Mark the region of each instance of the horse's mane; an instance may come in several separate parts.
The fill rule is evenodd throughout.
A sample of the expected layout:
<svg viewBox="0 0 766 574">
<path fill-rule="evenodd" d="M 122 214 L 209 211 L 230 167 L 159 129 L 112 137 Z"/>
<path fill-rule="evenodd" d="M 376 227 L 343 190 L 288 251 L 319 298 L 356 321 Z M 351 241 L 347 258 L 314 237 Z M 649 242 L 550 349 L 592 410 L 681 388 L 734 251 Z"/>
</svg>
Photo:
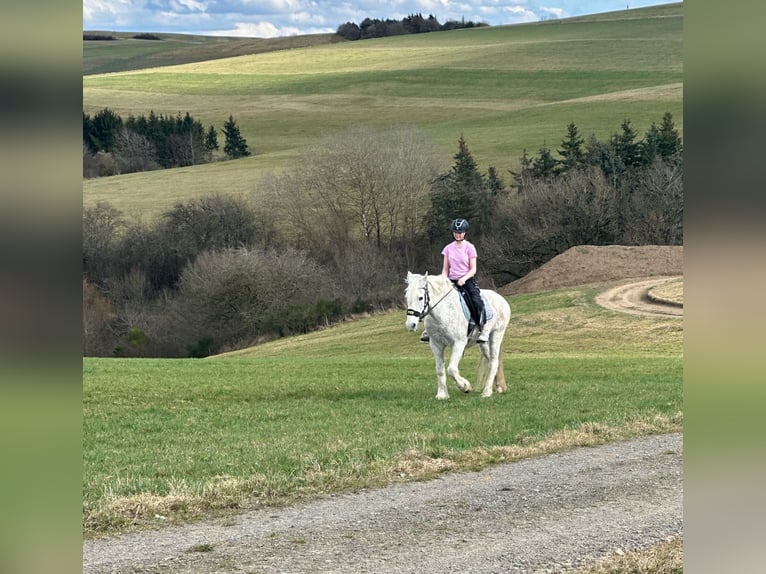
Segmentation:
<svg viewBox="0 0 766 574">
<path fill-rule="evenodd" d="M 445 291 L 454 287 L 453 283 L 444 275 L 439 274 L 437 275 L 428 275 L 427 278 L 428 284 L 432 295 L 439 295 L 444 293 Z M 421 286 L 425 275 L 419 274 L 412 274 L 410 283 L 409 281 L 405 292 L 407 296 L 409 296 L 410 290 Z"/>
<path fill-rule="evenodd" d="M 429 286 L 433 289 L 434 294 L 441 294 L 445 292 L 445 291 L 454 287 L 453 283 L 448 278 L 448 277 L 442 274 L 437 275 L 428 275 Z"/>
</svg>

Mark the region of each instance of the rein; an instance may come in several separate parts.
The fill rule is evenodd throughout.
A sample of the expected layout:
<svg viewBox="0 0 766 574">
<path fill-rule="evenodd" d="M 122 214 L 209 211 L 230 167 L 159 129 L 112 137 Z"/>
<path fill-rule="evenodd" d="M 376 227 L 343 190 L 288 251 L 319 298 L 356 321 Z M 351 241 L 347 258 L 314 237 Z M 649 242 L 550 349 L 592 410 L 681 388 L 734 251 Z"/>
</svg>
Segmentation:
<svg viewBox="0 0 766 574">
<path fill-rule="evenodd" d="M 430 297 L 428 281 L 426 277 L 425 281 L 424 292 L 424 302 L 423 309 L 419 312 L 409 308 L 407 310 L 407 315 L 418 317 L 420 322 L 442 301 L 454 290 L 456 289 L 453 284 L 452 289 L 448 290 L 432 307 L 430 304 Z"/>
</svg>

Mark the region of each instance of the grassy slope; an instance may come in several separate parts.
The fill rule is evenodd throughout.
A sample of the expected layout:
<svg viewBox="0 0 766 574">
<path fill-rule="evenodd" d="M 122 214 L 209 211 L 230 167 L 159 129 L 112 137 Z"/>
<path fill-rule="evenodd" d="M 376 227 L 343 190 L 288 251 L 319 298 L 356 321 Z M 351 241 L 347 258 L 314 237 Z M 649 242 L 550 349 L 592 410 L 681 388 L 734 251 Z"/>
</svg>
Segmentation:
<svg viewBox="0 0 766 574">
<path fill-rule="evenodd" d="M 258 196 L 258 181 L 265 173 L 291 166 L 302 146 L 325 134 L 356 123 L 382 127 L 409 122 L 428 132 L 447 167 L 457 148 L 457 140 L 462 133 L 482 170 L 494 165 L 507 180 L 524 149 L 532 154 L 544 145 L 555 149 L 564 137 L 567 123 L 574 120 L 582 134 L 607 139 L 627 117 L 642 135 L 653 121 L 659 123 L 665 110 L 672 113 L 679 129 L 682 125 L 682 5 L 668 5 L 575 19 L 321 45 L 119 73 L 87 76 L 83 79 L 83 109 L 91 114 L 107 106 L 122 115 L 189 112 L 197 119 L 220 128 L 230 113 L 235 117 L 255 156 L 241 160 L 183 169 L 90 180 L 84 183 L 84 203 L 107 199 L 120 209 L 151 217 L 183 198 L 219 191 Z"/>
<path fill-rule="evenodd" d="M 91 40 L 83 42 L 83 74 L 88 75 L 123 71 L 217 59 L 315 45 L 328 44 L 336 39 L 334 34 L 321 34 L 285 37 L 270 39 L 207 36 L 176 34 L 154 34 L 162 40 L 143 40 L 132 38 L 136 33 L 114 32 L 86 32 L 87 33 L 114 37 L 113 41 Z"/>
<path fill-rule="evenodd" d="M 675 318 L 640 317 L 606 311 L 594 304 L 594 288 L 576 288 L 510 298 L 515 314 L 505 341 L 504 362 L 510 392 L 485 400 L 476 392 L 464 396 L 450 383 L 451 401 L 435 401 L 435 376 L 430 348 L 405 331 L 403 311 L 376 315 L 322 331 L 203 360 L 84 359 L 83 373 L 84 443 L 84 516 L 87 532 L 109 531 L 156 523 L 156 514 L 180 520 L 221 509 L 288 502 L 298 497 L 433 476 L 446 470 L 477 468 L 491 463 L 582 444 L 593 444 L 641 433 L 679 430 L 682 405 L 682 320 Z M 460 365 L 464 374 L 474 382 L 479 352 L 470 348 Z"/>
</svg>

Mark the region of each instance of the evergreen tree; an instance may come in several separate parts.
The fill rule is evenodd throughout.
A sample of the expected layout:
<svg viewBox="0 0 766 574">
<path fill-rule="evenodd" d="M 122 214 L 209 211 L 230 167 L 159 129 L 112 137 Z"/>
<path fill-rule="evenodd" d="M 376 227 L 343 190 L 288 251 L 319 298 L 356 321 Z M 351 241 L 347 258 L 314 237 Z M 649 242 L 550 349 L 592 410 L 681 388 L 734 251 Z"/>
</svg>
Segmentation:
<svg viewBox="0 0 766 574">
<path fill-rule="evenodd" d="M 626 169 L 641 165 L 641 146 L 636 140 L 637 133 L 631 124 L 630 119 L 625 119 L 621 125 L 622 133 L 613 136 L 612 141 L 616 153 L 619 158 Z"/>
<path fill-rule="evenodd" d="M 660 128 L 653 122 L 647 132 L 643 141 L 641 144 L 641 156 L 643 165 L 649 165 L 658 156 L 661 136 Z"/>
<path fill-rule="evenodd" d="M 235 159 L 251 155 L 247 145 L 246 139 L 241 136 L 239 128 L 236 123 L 236 121 L 230 114 L 228 121 L 224 123 L 223 130 L 225 137 L 224 151 L 227 157 L 231 159 Z"/>
<path fill-rule="evenodd" d="M 431 197 L 431 207 L 426 217 L 426 228 L 431 239 L 435 241 L 444 236 L 445 230 L 449 229 L 450 222 L 456 218 L 465 218 L 470 221 L 472 236 L 476 237 L 481 234 L 482 220 L 490 209 L 485 178 L 480 172 L 462 134 L 459 140 L 459 149 L 454 158 L 455 162 L 449 172 L 441 176 L 434 182 Z"/>
<path fill-rule="evenodd" d="M 90 115 L 84 112 L 83 113 L 83 143 L 87 148 L 89 152 L 94 153 L 98 151 L 98 146 L 94 136 L 94 126 L 93 121 Z"/>
<path fill-rule="evenodd" d="M 95 114 L 90 125 L 91 132 L 89 145 L 100 151 L 111 152 L 114 145 L 119 130 L 123 127 L 123 121 L 120 116 L 108 108 L 105 108 Z"/>
<path fill-rule="evenodd" d="M 567 136 L 562 142 L 562 147 L 558 151 L 561 156 L 559 173 L 562 173 L 578 167 L 582 166 L 584 162 L 585 156 L 583 149 L 584 140 L 580 135 L 573 121 L 567 127 Z"/>
<path fill-rule="evenodd" d="M 552 155 L 550 149 L 544 146 L 538 152 L 538 156 L 534 160 L 532 164 L 532 174 L 535 178 L 543 180 L 550 180 L 555 175 L 556 161 Z"/>
<path fill-rule="evenodd" d="M 211 152 L 219 149 L 219 147 L 216 129 L 211 125 L 205 137 L 205 147 L 207 151 Z"/>
<path fill-rule="evenodd" d="M 505 186 L 504 182 L 500 178 L 495 167 L 491 166 L 488 169 L 486 183 L 487 189 L 492 196 L 496 196 L 500 194 L 503 190 Z"/>
<path fill-rule="evenodd" d="M 665 112 L 660 129 L 660 136 L 658 148 L 658 153 L 662 158 L 667 159 L 680 155 L 683 149 L 682 142 L 677 129 L 676 129 L 670 112 Z"/>
</svg>

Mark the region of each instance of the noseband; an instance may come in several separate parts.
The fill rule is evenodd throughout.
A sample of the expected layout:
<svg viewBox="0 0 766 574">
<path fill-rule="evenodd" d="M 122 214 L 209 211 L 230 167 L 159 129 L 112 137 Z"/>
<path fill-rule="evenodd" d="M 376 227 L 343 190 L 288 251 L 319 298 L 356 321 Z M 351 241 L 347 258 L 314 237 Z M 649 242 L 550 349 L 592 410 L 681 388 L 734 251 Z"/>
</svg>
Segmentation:
<svg viewBox="0 0 766 574">
<path fill-rule="evenodd" d="M 411 308 L 407 308 L 407 315 L 417 317 L 422 322 L 423 318 L 429 314 L 431 310 L 430 305 L 430 298 L 427 278 L 423 287 L 424 293 L 424 302 L 423 307 L 421 311 L 417 311 Z"/>
<path fill-rule="evenodd" d="M 407 308 L 407 315 L 416 317 L 421 321 L 443 300 L 453 291 L 458 289 L 453 285 L 452 289 L 448 290 L 432 307 L 430 304 L 430 297 L 428 281 L 426 277 L 424 288 L 423 286 L 424 294 L 424 301 L 422 310 L 419 312 L 411 308 Z"/>
</svg>

